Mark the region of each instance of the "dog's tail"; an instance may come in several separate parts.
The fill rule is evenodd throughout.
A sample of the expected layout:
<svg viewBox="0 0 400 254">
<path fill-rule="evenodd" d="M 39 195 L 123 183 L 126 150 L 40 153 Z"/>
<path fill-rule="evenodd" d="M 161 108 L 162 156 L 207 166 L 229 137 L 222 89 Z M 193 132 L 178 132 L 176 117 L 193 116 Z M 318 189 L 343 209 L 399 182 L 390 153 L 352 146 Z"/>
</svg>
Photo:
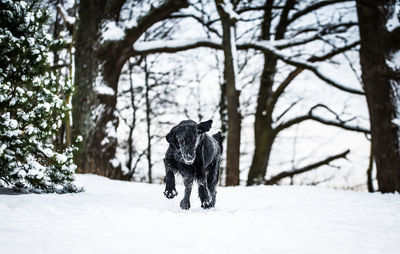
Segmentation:
<svg viewBox="0 0 400 254">
<path fill-rule="evenodd" d="M 218 143 L 222 154 L 223 148 L 223 144 L 222 146 L 223 140 L 223 138 L 221 133 L 220 131 L 217 133 L 212 135 L 212 136 Z"/>
</svg>

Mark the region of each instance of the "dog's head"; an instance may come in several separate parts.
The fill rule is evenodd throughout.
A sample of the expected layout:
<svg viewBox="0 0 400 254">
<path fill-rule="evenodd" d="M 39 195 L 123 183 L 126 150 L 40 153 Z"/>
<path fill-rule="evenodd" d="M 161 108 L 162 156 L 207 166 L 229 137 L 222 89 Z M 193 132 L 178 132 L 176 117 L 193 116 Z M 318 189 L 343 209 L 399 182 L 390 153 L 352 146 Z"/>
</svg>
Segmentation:
<svg viewBox="0 0 400 254">
<path fill-rule="evenodd" d="M 202 122 L 198 124 L 191 120 L 187 120 L 180 122 L 177 126 L 173 127 L 171 131 L 167 134 L 166 138 L 169 144 L 179 151 L 185 164 L 190 165 L 195 161 L 196 155 L 196 149 L 199 143 L 202 134 L 210 130 L 212 124 L 212 120 Z"/>
</svg>

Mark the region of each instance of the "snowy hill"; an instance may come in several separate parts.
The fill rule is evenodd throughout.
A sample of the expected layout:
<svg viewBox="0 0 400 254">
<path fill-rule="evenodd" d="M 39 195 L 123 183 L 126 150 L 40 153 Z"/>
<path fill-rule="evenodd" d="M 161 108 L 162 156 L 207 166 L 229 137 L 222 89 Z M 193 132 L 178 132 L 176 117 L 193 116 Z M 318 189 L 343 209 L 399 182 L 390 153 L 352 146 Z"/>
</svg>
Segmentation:
<svg viewBox="0 0 400 254">
<path fill-rule="evenodd" d="M 85 186 L 85 193 L 60 195 L 56 194 L 0 195 L 0 253 L 251 253 L 399 253 L 400 245 L 400 196 L 351 192 L 311 187 L 282 186 L 278 187 L 248 187 L 218 188 L 216 209 L 202 210 L 195 190 L 192 195 L 192 208 L 188 211 L 182 211 L 178 205 L 183 193 L 183 186 L 177 186 L 179 197 L 168 201 L 162 194 L 164 186 L 110 180 L 99 176 L 89 175 L 77 175 L 77 184 Z"/>
</svg>

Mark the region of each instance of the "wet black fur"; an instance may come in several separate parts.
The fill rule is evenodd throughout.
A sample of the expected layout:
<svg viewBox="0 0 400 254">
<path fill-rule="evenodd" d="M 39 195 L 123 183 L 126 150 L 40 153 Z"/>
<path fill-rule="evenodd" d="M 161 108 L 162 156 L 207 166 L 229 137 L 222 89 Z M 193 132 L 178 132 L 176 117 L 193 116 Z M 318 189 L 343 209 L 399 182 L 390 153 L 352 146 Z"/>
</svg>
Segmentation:
<svg viewBox="0 0 400 254">
<path fill-rule="evenodd" d="M 166 138 L 169 144 L 169 147 L 165 155 L 164 161 L 166 173 L 165 181 L 166 185 L 164 195 L 170 199 L 174 198 L 177 194 L 175 187 L 175 178 L 174 174 L 178 172 L 182 175 L 185 187 L 185 192 L 184 197 L 180 203 L 182 209 L 190 209 L 190 197 L 194 179 L 197 181 L 199 189 L 198 190 L 202 208 L 210 208 L 215 206 L 216 198 L 216 188 L 218 181 L 221 153 L 222 155 L 222 137 L 220 132 L 216 133 L 212 137 L 205 133 L 211 128 L 212 120 L 202 122 L 198 124 L 191 120 L 185 120 L 176 125 L 168 134 Z"/>
</svg>

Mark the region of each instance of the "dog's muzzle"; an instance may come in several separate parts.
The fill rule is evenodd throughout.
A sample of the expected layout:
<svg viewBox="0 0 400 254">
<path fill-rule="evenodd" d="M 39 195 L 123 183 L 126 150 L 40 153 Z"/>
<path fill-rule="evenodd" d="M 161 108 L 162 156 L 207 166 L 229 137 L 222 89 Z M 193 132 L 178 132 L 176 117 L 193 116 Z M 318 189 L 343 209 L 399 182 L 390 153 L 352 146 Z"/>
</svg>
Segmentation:
<svg viewBox="0 0 400 254">
<path fill-rule="evenodd" d="M 195 156 L 194 155 L 190 155 L 190 153 L 185 152 L 181 150 L 182 158 L 185 164 L 190 165 L 192 165 L 195 160 Z"/>
</svg>

